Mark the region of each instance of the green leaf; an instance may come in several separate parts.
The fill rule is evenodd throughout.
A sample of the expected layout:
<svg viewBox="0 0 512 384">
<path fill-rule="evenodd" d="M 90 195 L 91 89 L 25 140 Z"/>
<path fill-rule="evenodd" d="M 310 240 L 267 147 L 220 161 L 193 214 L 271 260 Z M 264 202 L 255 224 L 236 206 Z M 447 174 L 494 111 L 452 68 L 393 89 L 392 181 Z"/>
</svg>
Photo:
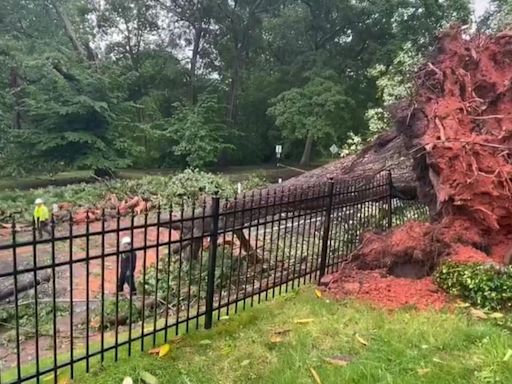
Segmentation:
<svg viewBox="0 0 512 384">
<path fill-rule="evenodd" d="M 144 384 L 158 384 L 158 381 L 156 377 L 149 373 L 145 371 L 142 371 L 140 374 L 140 378 Z"/>
</svg>

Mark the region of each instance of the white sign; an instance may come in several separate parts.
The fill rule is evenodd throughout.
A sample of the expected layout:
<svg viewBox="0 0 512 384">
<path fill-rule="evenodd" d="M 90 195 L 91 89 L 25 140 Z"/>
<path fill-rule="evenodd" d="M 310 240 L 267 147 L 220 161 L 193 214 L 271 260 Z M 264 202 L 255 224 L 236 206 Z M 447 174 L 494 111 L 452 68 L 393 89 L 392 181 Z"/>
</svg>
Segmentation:
<svg viewBox="0 0 512 384">
<path fill-rule="evenodd" d="M 338 153 L 339 152 L 339 148 L 334 144 L 330 147 L 330 150 L 333 155 Z"/>
<path fill-rule="evenodd" d="M 282 145 L 276 145 L 276 154 L 279 156 L 282 152 Z"/>
</svg>

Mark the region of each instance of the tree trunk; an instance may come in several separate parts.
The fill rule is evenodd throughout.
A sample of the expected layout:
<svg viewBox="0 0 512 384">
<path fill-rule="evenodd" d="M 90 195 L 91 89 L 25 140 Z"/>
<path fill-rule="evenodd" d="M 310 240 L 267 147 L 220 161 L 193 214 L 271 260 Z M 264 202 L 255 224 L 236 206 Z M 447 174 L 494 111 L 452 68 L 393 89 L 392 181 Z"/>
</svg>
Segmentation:
<svg viewBox="0 0 512 384">
<path fill-rule="evenodd" d="M 50 282 L 52 278 L 51 272 L 44 271 L 46 272 L 39 273 L 35 281 L 33 274 L 24 274 L 18 276 L 17 287 L 16 292 L 20 294 L 34 288 L 37 285 Z M 15 295 L 15 288 L 13 283 L 13 279 L 9 277 L 0 279 L 0 301 L 3 301 L 12 297 Z"/>
<path fill-rule="evenodd" d="M 390 171 L 392 175 L 393 183 L 398 192 L 412 199 L 416 198 L 417 182 L 413 167 L 413 157 L 406 147 L 404 137 L 394 129 L 380 135 L 370 144 L 365 147 L 358 154 L 349 156 L 332 162 L 326 165 L 285 181 L 282 185 L 289 186 L 295 186 L 324 183 L 332 178 L 335 181 L 341 181 L 355 179 L 364 179 L 371 180 L 375 175 L 384 171 Z"/>
<path fill-rule="evenodd" d="M 311 133 L 309 133 L 306 140 L 305 146 L 302 157 L 300 163 L 301 166 L 309 166 L 311 162 L 311 155 L 313 143 L 313 137 Z"/>
<path fill-rule="evenodd" d="M 239 82 L 240 70 L 239 66 L 238 59 L 235 59 L 234 67 L 232 71 L 229 96 L 227 117 L 228 123 L 232 124 L 236 122 L 237 116 L 237 111 Z"/>
<path fill-rule="evenodd" d="M 413 200 L 417 198 L 417 183 L 413 168 L 413 158 L 405 147 L 403 138 L 397 131 L 393 130 L 381 135 L 372 143 L 363 149 L 359 154 L 344 158 L 286 181 L 284 183 L 271 185 L 265 189 L 254 191 L 254 200 L 250 191 L 243 197 L 222 206 L 222 219 L 218 227 L 222 230 L 236 232 L 236 228 L 266 217 L 272 216 L 277 212 L 310 211 L 324 207 L 325 203 L 322 198 L 303 198 L 305 197 L 325 194 L 326 182 L 331 179 L 341 186 L 356 185 L 364 186 L 373 181 L 380 174 L 387 171 L 391 173 L 394 188 L 392 192 L 395 197 Z M 212 228 L 211 211 L 211 204 L 207 204 L 205 214 L 208 218 L 200 223 L 191 219 L 191 215 L 185 215 L 179 222 L 173 222 L 173 229 L 182 231 L 183 241 L 172 249 L 174 254 L 184 249 L 187 259 L 196 259 L 198 246 L 194 243 L 206 233 L 210 233 Z M 389 190 L 380 188 L 365 189 L 355 188 L 356 192 L 337 194 L 333 202 L 336 206 L 369 201 L 377 201 L 389 198 Z M 250 213 L 243 215 L 239 214 L 241 207 L 250 207 Z M 244 242 L 240 235 L 239 240 Z"/>
<path fill-rule="evenodd" d="M 11 68 L 10 83 L 10 89 L 14 100 L 13 105 L 12 128 L 16 130 L 21 128 L 21 122 L 20 103 L 19 90 L 21 83 L 18 74 L 17 68 Z"/>
<path fill-rule="evenodd" d="M 192 105 L 197 105 L 197 91 L 196 87 L 197 73 L 197 66 L 201 44 L 202 37 L 203 33 L 203 28 L 201 24 L 200 26 L 195 28 L 194 34 L 194 38 L 192 54 L 190 68 L 191 75 L 190 86 L 190 98 Z"/>
<path fill-rule="evenodd" d="M 88 55 L 82 45 L 79 41 L 76 35 L 70 20 L 67 14 L 61 5 L 59 4 L 58 0 L 51 0 L 51 3 L 62 22 L 63 22 L 66 33 L 74 48 L 83 60 L 88 60 Z"/>
</svg>

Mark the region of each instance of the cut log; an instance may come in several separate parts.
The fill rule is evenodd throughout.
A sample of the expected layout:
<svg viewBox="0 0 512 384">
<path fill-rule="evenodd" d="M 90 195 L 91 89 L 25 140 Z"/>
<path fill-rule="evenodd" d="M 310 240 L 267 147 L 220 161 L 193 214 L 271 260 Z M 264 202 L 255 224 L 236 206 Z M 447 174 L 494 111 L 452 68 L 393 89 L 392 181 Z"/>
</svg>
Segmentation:
<svg viewBox="0 0 512 384">
<path fill-rule="evenodd" d="M 35 281 L 32 274 L 23 274 L 18 276 L 17 287 L 17 291 L 18 295 L 22 293 L 32 289 L 37 285 L 50 282 L 52 277 L 50 272 L 44 271 L 46 272 L 39 273 Z M 13 279 L 12 277 L 0 279 L 0 301 L 6 300 L 11 298 L 15 296 L 15 291 Z"/>
</svg>

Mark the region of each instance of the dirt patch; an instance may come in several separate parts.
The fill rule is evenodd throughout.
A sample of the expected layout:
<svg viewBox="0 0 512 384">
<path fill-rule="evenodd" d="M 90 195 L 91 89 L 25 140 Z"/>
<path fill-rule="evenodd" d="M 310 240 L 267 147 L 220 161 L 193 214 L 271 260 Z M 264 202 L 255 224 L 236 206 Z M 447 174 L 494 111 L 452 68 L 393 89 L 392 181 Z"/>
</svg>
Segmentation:
<svg viewBox="0 0 512 384">
<path fill-rule="evenodd" d="M 416 222 L 410 222 L 391 232 L 383 234 L 369 233 L 364 234 L 360 246 L 351 257 L 358 269 L 366 270 L 385 269 L 392 275 L 400 277 L 407 277 L 418 278 L 430 275 L 435 269 L 441 260 L 451 254 L 452 248 L 456 245 L 464 246 L 471 249 L 489 260 L 479 249 L 485 249 L 487 245 L 479 231 L 474 227 L 464 217 L 448 217 L 441 222 L 435 224 Z"/>
<path fill-rule="evenodd" d="M 389 276 L 387 270 L 362 271 L 355 268 L 349 268 L 342 271 L 330 285 L 328 289 L 335 298 L 340 299 L 350 297 L 354 297 L 377 306 L 389 309 L 397 309 L 406 306 L 411 306 L 421 310 L 432 309 L 441 309 L 449 302 L 449 298 L 435 286 L 431 278 L 413 279 Z"/>
</svg>

